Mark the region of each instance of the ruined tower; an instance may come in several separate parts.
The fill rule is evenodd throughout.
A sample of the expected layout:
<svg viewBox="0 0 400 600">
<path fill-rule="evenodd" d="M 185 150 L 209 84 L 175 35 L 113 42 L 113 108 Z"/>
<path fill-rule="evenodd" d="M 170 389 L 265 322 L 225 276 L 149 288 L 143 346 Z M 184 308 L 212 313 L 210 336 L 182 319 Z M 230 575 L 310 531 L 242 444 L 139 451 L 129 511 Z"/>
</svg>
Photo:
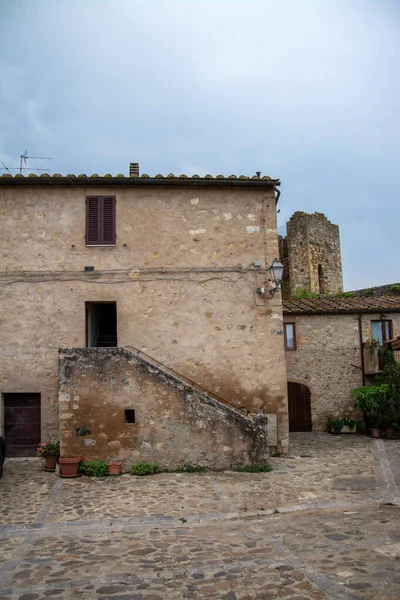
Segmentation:
<svg viewBox="0 0 400 600">
<path fill-rule="evenodd" d="M 287 236 L 280 241 L 281 260 L 286 267 L 286 279 L 283 283 L 283 291 L 284 297 L 293 296 L 301 290 L 313 293 L 331 295 L 342 291 L 343 287 L 339 232 L 338 226 L 331 223 L 324 214 L 316 212 L 312 214 L 298 211 L 291 218 L 287 225 Z"/>
</svg>

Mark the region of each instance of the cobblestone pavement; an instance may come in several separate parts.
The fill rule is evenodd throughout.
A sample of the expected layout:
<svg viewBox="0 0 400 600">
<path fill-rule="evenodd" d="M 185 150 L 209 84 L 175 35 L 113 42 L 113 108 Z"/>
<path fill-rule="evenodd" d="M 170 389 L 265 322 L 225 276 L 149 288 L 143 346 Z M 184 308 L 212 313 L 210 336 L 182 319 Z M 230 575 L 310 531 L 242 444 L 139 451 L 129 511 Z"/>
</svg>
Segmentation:
<svg viewBox="0 0 400 600">
<path fill-rule="evenodd" d="M 126 475 L 116 478 L 64 480 L 42 470 L 42 460 L 6 460 L 3 478 L 0 483 L 0 599 L 14 600 L 95 598 L 101 600 L 167 600 L 171 599 L 262 600 L 282 599 L 291 600 L 398 600 L 400 596 L 400 441 L 375 440 L 362 436 L 336 436 L 315 433 L 291 435 L 291 458 L 272 458 L 273 472 L 258 474 L 234 473 L 170 474 L 141 478 Z"/>
</svg>

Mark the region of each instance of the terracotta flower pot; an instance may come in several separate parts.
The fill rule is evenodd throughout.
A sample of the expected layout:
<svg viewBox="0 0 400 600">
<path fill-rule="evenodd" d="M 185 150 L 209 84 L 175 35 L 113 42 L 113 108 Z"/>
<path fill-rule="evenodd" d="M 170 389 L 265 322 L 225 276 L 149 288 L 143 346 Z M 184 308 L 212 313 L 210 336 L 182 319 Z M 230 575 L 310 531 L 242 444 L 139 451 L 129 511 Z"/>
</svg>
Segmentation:
<svg viewBox="0 0 400 600">
<path fill-rule="evenodd" d="M 81 461 L 81 456 L 75 456 L 77 457 L 65 458 L 67 457 L 61 458 L 60 457 L 59 462 L 61 471 L 60 476 L 67 478 L 77 477 L 81 474 L 78 473 L 79 465 Z"/>
<path fill-rule="evenodd" d="M 53 472 L 55 471 L 58 458 L 57 456 L 46 456 L 45 459 L 45 465 L 44 470 Z"/>
<path fill-rule="evenodd" d="M 120 462 L 116 461 L 109 461 L 108 464 L 108 469 L 109 475 L 114 475 L 112 476 L 119 475 L 120 475 L 121 470 L 121 466 Z"/>
<path fill-rule="evenodd" d="M 381 430 L 377 428 L 371 427 L 370 428 L 370 436 L 373 438 L 379 438 L 381 433 Z"/>
</svg>

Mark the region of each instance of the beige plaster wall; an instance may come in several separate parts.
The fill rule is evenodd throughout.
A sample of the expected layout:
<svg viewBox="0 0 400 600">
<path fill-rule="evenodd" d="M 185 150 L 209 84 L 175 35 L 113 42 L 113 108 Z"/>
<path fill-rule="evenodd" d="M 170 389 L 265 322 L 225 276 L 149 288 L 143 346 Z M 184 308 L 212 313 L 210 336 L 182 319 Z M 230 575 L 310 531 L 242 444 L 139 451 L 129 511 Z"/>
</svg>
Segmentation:
<svg viewBox="0 0 400 600">
<path fill-rule="evenodd" d="M 2 259 L 0 277 L 0 323 L 2 334 L 0 373 L 1 392 L 41 392 L 43 439 L 58 429 L 57 383 L 57 351 L 59 347 L 85 347 L 85 302 L 112 301 L 117 302 L 118 344 L 134 346 L 238 406 L 277 414 L 278 440 L 285 449 L 287 442 L 287 405 L 280 294 L 260 296 L 255 290 L 268 282 L 269 272 L 264 270 L 278 254 L 277 245 L 275 201 L 272 191 L 259 189 L 209 188 L 104 189 L 28 188 L 4 188 L 0 192 L 0 248 Z M 111 248 L 85 247 L 85 193 L 117 196 L 117 245 Z M 83 273 L 86 265 L 95 266 L 96 274 Z M 263 261 L 261 269 L 251 267 L 255 259 Z"/>
<path fill-rule="evenodd" d="M 61 350 L 60 355 L 60 423 L 61 453 L 68 451 L 82 456 L 84 460 L 98 460 L 117 459 L 124 462 L 124 470 L 128 470 L 131 463 L 141 461 L 154 462 L 166 469 L 175 469 L 187 464 L 220 470 L 242 465 L 259 464 L 268 459 L 268 446 L 265 416 L 258 415 L 254 421 L 197 392 L 175 378 L 168 375 L 129 352 L 119 349 L 79 350 Z M 126 423 L 125 417 L 125 409 L 135 410 L 135 423 Z"/>
<path fill-rule="evenodd" d="M 266 261 L 268 267 L 278 254 L 276 228 L 275 199 L 273 189 L 192 187 L 179 188 L 169 187 L 81 187 L 2 187 L 0 191 L 0 228 L 7 234 L 1 237 L 1 271 L 38 270 L 81 270 L 86 265 L 94 265 L 97 270 L 131 269 L 137 267 L 207 267 L 248 266 L 255 259 Z M 85 247 L 85 195 L 116 195 L 117 242 L 115 247 Z"/>
<path fill-rule="evenodd" d="M 350 390 L 363 385 L 361 366 L 359 316 L 355 314 L 323 315 L 285 315 L 284 322 L 295 322 L 297 349 L 292 351 L 286 350 L 287 377 L 289 381 L 301 383 L 308 386 L 311 392 L 311 404 L 313 429 L 322 431 L 326 429 L 328 415 L 340 417 L 354 414 L 354 401 Z M 381 314 L 362 314 L 361 325 L 363 343 L 371 337 L 371 320 L 380 320 Z M 400 314 L 387 313 L 382 318 L 392 319 L 394 335 L 400 335 Z M 373 379 L 366 378 L 366 383 L 374 383 Z"/>
</svg>

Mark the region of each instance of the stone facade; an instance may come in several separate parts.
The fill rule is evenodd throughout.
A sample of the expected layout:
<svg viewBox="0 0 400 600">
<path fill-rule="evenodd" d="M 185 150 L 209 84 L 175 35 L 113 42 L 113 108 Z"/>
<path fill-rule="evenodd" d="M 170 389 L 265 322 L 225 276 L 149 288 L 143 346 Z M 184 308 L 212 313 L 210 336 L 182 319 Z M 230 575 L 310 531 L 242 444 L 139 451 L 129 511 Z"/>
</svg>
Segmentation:
<svg viewBox="0 0 400 600">
<path fill-rule="evenodd" d="M 253 420 L 200 392 L 136 355 L 121 348 L 99 348 L 94 351 L 90 349 L 61 350 L 59 355 L 60 377 L 60 430 L 61 452 L 67 451 L 82 455 L 86 460 L 105 459 L 121 460 L 126 471 L 133 462 L 144 461 L 159 464 L 162 469 L 175 469 L 184 465 L 203 466 L 215 470 L 224 470 L 239 466 L 264 463 L 268 458 L 267 417 L 260 413 Z M 128 417 L 124 411 L 130 411 Z"/>
<path fill-rule="evenodd" d="M 289 281 L 285 280 L 283 287 L 285 298 L 292 296 L 301 289 L 313 293 L 330 295 L 335 294 L 343 290 L 342 268 L 341 260 L 339 230 L 338 226 L 333 224 L 321 213 L 308 214 L 303 212 L 295 212 L 287 224 L 287 238 L 280 243 L 281 251 L 281 260 L 288 264 L 287 274 Z"/>
<path fill-rule="evenodd" d="M 280 294 L 269 297 L 269 266 L 278 253 L 274 183 L 270 180 L 251 180 L 159 178 L 52 178 L 0 178 L 0 229 L 1 233 L 0 312 L 2 337 L 0 372 L 0 393 L 37 392 L 41 394 L 41 417 L 42 439 L 58 434 L 58 347 L 83 348 L 87 342 L 85 303 L 116 302 L 118 347 L 134 346 L 237 407 L 252 412 L 263 411 L 271 415 L 270 423 L 276 423 L 275 439 L 283 452 L 287 449 L 288 435 L 286 380 L 282 327 L 282 306 Z M 85 246 L 85 199 L 87 195 L 116 195 L 116 245 L 108 247 Z M 266 295 L 257 294 L 256 289 L 265 286 Z M 261 261 L 261 267 L 254 267 L 253 261 Z M 93 267 L 95 271 L 85 272 L 87 266 Z"/>
<path fill-rule="evenodd" d="M 375 378 L 363 375 L 362 344 L 371 338 L 371 321 L 384 318 L 392 321 L 393 335 L 400 336 L 400 298 L 398 312 L 376 312 L 329 314 L 295 314 L 284 313 L 284 322 L 295 323 L 296 337 L 296 350 L 286 350 L 287 373 L 288 381 L 306 385 L 311 393 L 311 412 L 313 430 L 326 431 L 327 420 L 329 416 L 339 417 L 355 415 L 354 406 L 354 399 L 350 392 L 355 388 L 367 384 L 375 384 Z"/>
</svg>

